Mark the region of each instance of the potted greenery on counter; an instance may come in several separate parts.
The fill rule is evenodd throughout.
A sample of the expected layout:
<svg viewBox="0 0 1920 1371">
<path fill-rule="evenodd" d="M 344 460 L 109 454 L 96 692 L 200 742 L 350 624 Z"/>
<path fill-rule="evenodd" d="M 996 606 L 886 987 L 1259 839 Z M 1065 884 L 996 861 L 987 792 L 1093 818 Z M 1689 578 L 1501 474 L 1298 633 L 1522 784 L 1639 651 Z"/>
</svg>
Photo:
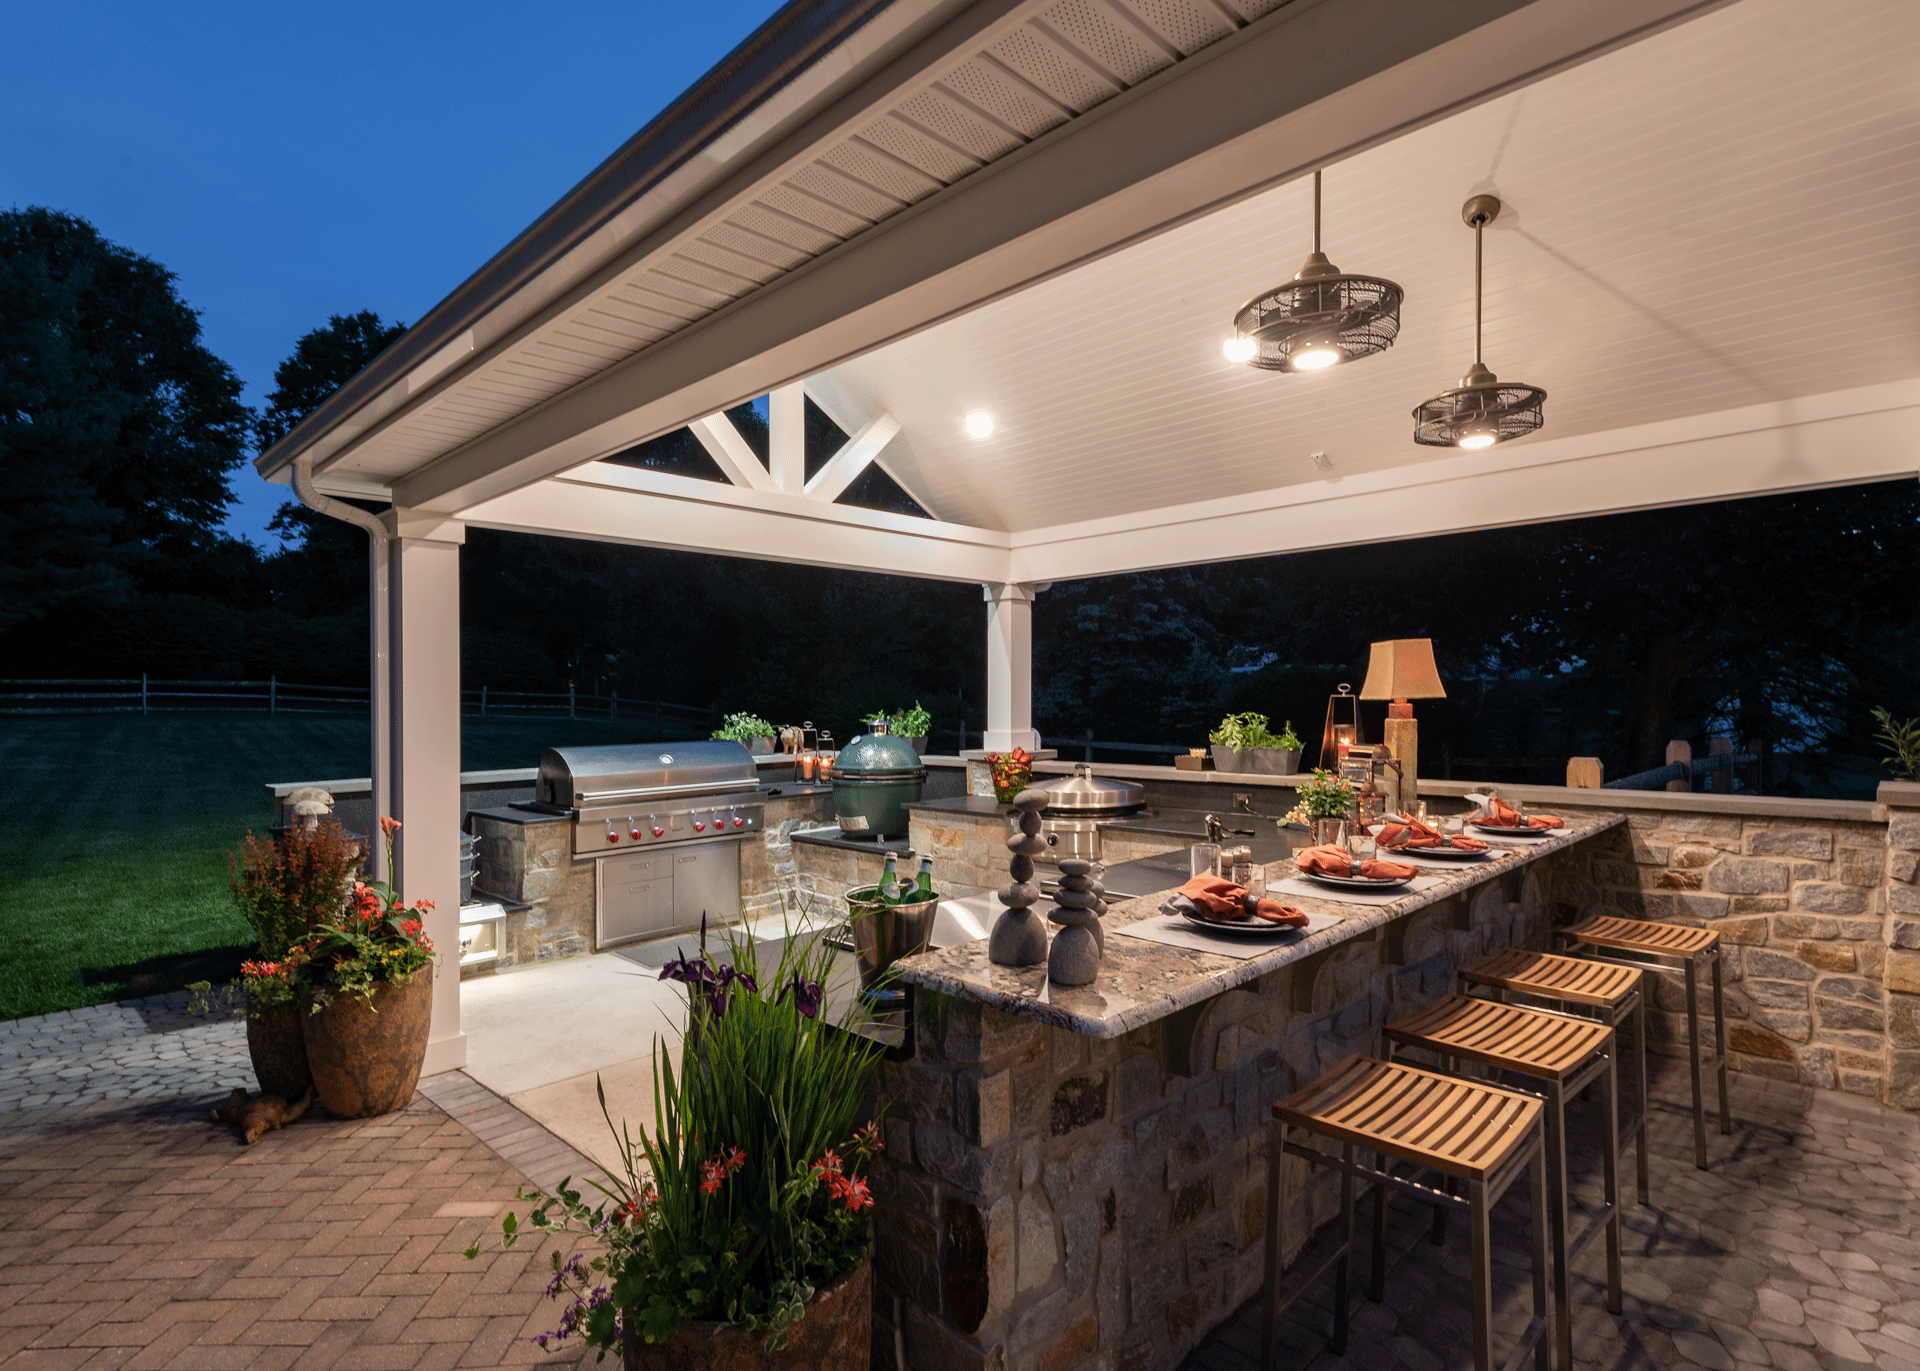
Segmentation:
<svg viewBox="0 0 1920 1371">
<path fill-rule="evenodd" d="M 1292 774 L 1297 770 L 1302 742 L 1287 721 L 1278 735 L 1270 731 L 1268 717 L 1257 712 L 1227 715 L 1209 736 L 1216 770 L 1232 773 Z"/>
<path fill-rule="evenodd" d="M 712 740 L 730 740 L 742 742 L 756 755 L 770 754 L 774 749 L 775 727 L 769 722 L 748 712 L 736 712 L 725 716 L 722 727 L 711 734 Z"/>
<path fill-rule="evenodd" d="M 878 709 L 860 719 L 863 724 L 885 723 L 889 734 L 907 740 L 918 754 L 925 755 L 931 723 L 930 713 L 917 700 L 911 709 L 898 712 Z"/>
</svg>

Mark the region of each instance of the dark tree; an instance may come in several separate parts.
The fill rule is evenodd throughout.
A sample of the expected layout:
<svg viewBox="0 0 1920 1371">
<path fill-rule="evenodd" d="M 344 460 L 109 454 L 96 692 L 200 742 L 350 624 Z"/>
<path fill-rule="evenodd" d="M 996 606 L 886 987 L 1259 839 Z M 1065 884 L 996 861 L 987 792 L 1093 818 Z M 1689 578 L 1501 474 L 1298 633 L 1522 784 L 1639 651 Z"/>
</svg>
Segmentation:
<svg viewBox="0 0 1920 1371">
<path fill-rule="evenodd" d="M 271 447 L 406 331 L 405 323 L 384 324 L 375 312 L 363 310 L 352 315 L 331 315 L 327 324 L 299 338 L 291 355 L 279 364 L 274 373 L 275 386 L 253 428 L 261 452 Z"/>
<path fill-rule="evenodd" d="M 179 566 L 222 555 L 220 525 L 232 498 L 227 476 L 244 457 L 251 413 L 240 401 L 240 382 L 231 369 L 202 345 L 197 314 L 176 294 L 174 273 L 109 241 L 78 217 L 35 207 L 0 212 L 0 630 L 32 621 L 69 602 L 123 599 L 146 585 L 177 586 Z"/>
</svg>

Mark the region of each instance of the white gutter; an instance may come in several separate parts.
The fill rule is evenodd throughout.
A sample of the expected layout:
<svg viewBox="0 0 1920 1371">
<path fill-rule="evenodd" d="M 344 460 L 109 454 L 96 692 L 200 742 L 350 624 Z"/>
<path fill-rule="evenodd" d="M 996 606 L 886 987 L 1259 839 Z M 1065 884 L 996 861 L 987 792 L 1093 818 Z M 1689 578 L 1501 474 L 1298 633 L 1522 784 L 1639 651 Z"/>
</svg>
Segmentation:
<svg viewBox="0 0 1920 1371">
<path fill-rule="evenodd" d="M 370 657 L 370 693 L 372 740 L 371 780 L 374 818 L 393 814 L 393 766 L 390 661 L 389 532 L 381 519 L 370 512 L 319 493 L 312 482 L 312 454 L 302 454 L 293 465 L 292 486 L 301 502 L 316 513 L 356 525 L 369 535 Z M 373 879 L 390 881 L 385 845 L 370 828 L 367 837 Z"/>
</svg>

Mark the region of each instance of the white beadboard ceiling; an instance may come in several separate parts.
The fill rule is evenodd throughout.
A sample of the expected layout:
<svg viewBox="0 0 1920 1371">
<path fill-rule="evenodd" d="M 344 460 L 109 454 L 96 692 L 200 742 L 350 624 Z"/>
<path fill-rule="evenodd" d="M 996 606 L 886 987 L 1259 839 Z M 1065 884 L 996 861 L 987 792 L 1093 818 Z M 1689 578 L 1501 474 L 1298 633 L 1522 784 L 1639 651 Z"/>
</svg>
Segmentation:
<svg viewBox="0 0 1920 1371">
<path fill-rule="evenodd" d="M 473 367 L 431 401 L 362 442 L 334 469 L 338 475 L 379 483 L 409 471 L 670 335 L 1287 3 L 1283 0 L 1056 0 L 1026 7 L 977 49 L 885 112 L 677 248 L 666 260 L 649 260 L 596 296 L 561 314 L 508 354 Z"/>
<path fill-rule="evenodd" d="M 1909 0 L 1745 0 L 1331 166 L 1325 174 L 1324 249 L 1342 269 L 1394 279 L 1407 290 L 1400 340 L 1385 355 L 1309 377 L 1258 373 L 1223 362 L 1218 346 L 1243 300 L 1297 270 L 1308 249 L 1310 182 L 1296 181 L 879 349 L 808 381 L 832 413 L 890 413 L 904 426 L 885 463 L 945 521 L 1015 531 L 1324 479 L 1310 454 L 1326 452 L 1335 478 L 1433 459 L 1411 442 L 1411 407 L 1456 381 L 1472 357 L 1472 235 L 1458 215 L 1468 194 L 1494 190 L 1508 207 L 1486 236 L 1486 361 L 1501 377 L 1547 388 L 1545 439 L 1600 431 L 1920 376 L 1920 6 Z M 1100 98 L 1095 72 L 1129 81 L 1207 33 L 1172 19 L 1209 10 L 1136 0 L 1125 24 L 1097 0 L 1070 0 L 964 67 L 1003 86 L 1014 68 L 1063 105 Z M 991 439 L 969 439 L 961 421 L 973 409 L 994 415 Z M 958 152 L 940 174 L 965 174 Z M 1025 91 L 1034 119 L 1048 106 Z"/>
</svg>

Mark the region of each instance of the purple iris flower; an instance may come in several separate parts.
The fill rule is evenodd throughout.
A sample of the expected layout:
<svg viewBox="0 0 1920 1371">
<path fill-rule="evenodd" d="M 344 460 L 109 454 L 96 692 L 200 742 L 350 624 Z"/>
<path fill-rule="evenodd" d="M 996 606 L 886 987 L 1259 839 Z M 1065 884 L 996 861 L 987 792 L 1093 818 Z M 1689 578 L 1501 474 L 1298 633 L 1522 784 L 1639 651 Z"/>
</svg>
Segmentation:
<svg viewBox="0 0 1920 1371">
<path fill-rule="evenodd" d="M 713 985 L 716 979 L 713 969 L 704 958 L 697 957 L 690 960 L 683 957 L 677 957 L 665 963 L 658 979 L 665 980 L 671 979 L 690 985 Z"/>
<path fill-rule="evenodd" d="M 804 1016 L 811 1018 L 817 1015 L 822 999 L 822 987 L 816 982 L 808 981 L 797 973 L 782 991 L 781 998 L 783 1002 L 789 993 L 794 996 L 796 1009 Z"/>
</svg>

